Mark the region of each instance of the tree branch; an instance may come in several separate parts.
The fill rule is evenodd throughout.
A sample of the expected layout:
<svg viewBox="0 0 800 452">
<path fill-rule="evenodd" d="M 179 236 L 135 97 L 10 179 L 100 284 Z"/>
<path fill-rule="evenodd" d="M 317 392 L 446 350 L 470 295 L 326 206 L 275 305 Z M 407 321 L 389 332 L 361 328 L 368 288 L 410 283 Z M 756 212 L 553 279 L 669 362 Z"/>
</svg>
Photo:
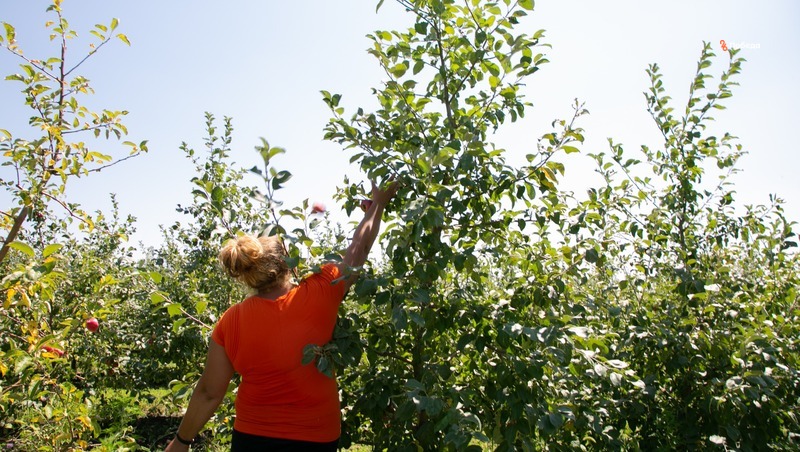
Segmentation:
<svg viewBox="0 0 800 452">
<path fill-rule="evenodd" d="M 15 239 L 30 209 L 27 205 L 21 209 L 21 210 L 14 223 L 10 231 L 8 236 L 4 239 L 4 243 L 0 251 L 0 262 L 3 261 L 9 249 L 10 245 Z"/>
</svg>

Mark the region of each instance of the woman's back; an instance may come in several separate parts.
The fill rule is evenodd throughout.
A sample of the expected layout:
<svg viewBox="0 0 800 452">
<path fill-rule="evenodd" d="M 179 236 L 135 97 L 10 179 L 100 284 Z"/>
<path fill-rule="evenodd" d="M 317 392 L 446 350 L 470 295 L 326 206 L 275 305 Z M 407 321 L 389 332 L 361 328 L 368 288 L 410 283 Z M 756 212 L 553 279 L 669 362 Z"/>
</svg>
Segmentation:
<svg viewBox="0 0 800 452">
<path fill-rule="evenodd" d="M 274 300 L 253 296 L 233 306 L 225 313 L 215 329 L 212 338 L 224 348 L 234 368 L 242 377 L 236 400 L 237 415 L 234 428 L 245 433 L 263 436 L 322 442 L 335 440 L 340 435 L 340 411 L 336 381 L 320 373 L 313 364 L 302 365 L 303 348 L 309 344 L 323 345 L 331 340 L 339 305 L 344 295 L 345 284 L 330 284 L 340 276 L 337 266 L 330 264 L 324 266 L 319 273 L 310 276 L 284 296 Z"/>
</svg>

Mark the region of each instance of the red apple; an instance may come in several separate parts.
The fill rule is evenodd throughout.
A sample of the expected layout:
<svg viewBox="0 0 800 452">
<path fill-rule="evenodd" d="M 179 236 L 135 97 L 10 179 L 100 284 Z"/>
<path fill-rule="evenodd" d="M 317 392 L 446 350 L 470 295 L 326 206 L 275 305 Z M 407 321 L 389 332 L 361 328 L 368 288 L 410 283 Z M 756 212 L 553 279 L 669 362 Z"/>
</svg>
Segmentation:
<svg viewBox="0 0 800 452">
<path fill-rule="evenodd" d="M 313 214 L 317 214 L 324 213 L 326 209 L 325 208 L 324 204 L 323 204 L 319 202 L 315 202 L 312 207 L 312 212 Z"/>
<path fill-rule="evenodd" d="M 93 317 L 87 320 L 86 319 L 85 325 L 88 330 L 92 332 L 96 332 L 98 330 L 99 326 L 99 321 L 95 318 Z"/>
<path fill-rule="evenodd" d="M 362 211 L 366 212 L 371 206 L 373 202 L 372 200 L 365 199 L 360 202 L 360 207 Z"/>
<path fill-rule="evenodd" d="M 54 354 L 60 357 L 64 355 L 65 352 L 63 350 L 45 345 L 45 346 L 41 347 L 47 352 L 49 352 Z"/>
</svg>

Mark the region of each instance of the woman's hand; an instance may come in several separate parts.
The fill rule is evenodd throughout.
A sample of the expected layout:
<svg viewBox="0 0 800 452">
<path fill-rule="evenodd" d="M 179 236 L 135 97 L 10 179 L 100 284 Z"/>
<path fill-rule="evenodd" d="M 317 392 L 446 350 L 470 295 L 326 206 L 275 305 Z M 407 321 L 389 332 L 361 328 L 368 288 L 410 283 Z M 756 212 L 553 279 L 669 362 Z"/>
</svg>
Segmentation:
<svg viewBox="0 0 800 452">
<path fill-rule="evenodd" d="M 395 181 L 391 181 L 387 187 L 383 190 L 372 181 L 372 198 L 373 202 L 378 203 L 385 207 L 389 202 L 395 195 L 399 187 L 399 183 Z"/>
<path fill-rule="evenodd" d="M 173 438 L 171 442 L 168 445 L 165 450 L 165 452 L 184 452 L 189 451 L 189 446 L 182 443 Z"/>
<path fill-rule="evenodd" d="M 357 227 L 355 231 L 351 242 L 343 257 L 341 270 L 344 275 L 348 268 L 361 267 L 366 261 L 373 244 L 379 232 L 381 221 L 381 217 L 386 206 L 396 193 L 398 189 L 398 183 L 392 180 L 385 189 L 380 188 L 373 180 L 372 185 L 372 204 L 366 209 L 364 217 Z M 354 282 L 357 276 L 353 274 L 345 280 L 346 290 Z"/>
</svg>

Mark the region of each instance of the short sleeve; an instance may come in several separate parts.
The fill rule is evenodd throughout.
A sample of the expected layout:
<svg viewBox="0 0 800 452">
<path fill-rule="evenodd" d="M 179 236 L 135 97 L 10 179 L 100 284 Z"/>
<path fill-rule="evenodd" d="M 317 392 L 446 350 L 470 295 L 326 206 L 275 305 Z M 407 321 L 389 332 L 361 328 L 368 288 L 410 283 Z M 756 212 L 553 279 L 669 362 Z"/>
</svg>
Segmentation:
<svg viewBox="0 0 800 452">
<path fill-rule="evenodd" d="M 318 293 L 327 300 L 333 301 L 338 305 L 343 299 L 345 295 L 346 286 L 344 282 L 341 278 L 342 274 L 338 266 L 333 263 L 327 263 L 320 268 L 320 272 L 312 275 L 307 278 L 306 283 L 312 290 Z"/>
<path fill-rule="evenodd" d="M 239 308 L 238 310 L 238 305 L 231 306 L 223 315 L 213 329 L 211 337 L 214 341 L 228 351 L 234 351 L 232 346 L 234 346 L 232 339 L 236 336 L 234 334 L 236 329 Z"/>
</svg>

